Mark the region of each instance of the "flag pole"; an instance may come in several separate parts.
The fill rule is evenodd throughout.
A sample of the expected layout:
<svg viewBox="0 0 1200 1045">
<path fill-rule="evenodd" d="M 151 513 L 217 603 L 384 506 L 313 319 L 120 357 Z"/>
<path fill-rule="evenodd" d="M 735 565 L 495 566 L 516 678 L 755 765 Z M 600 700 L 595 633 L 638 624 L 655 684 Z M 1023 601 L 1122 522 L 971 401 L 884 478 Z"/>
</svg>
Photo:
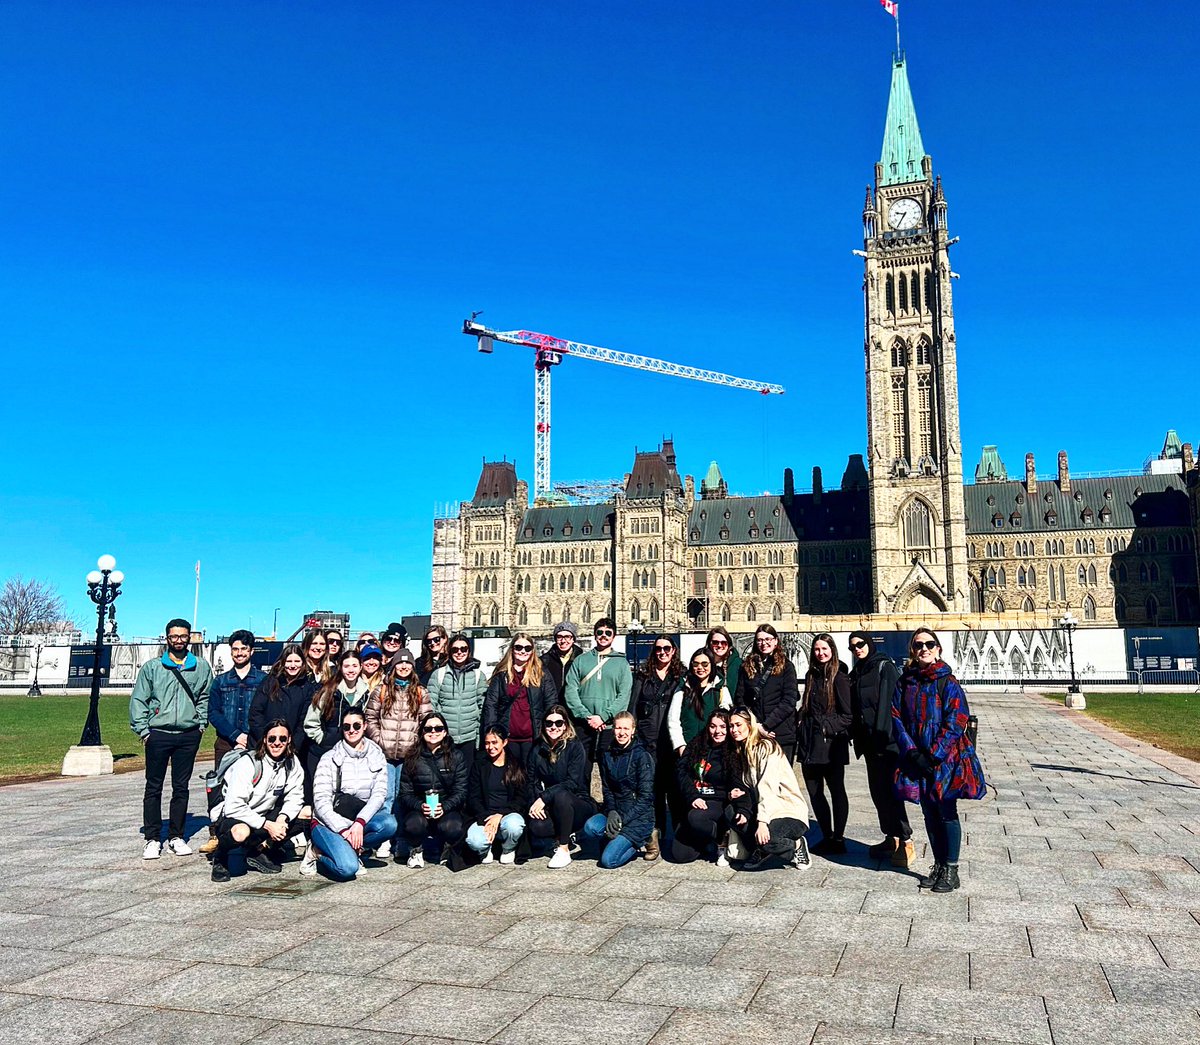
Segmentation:
<svg viewBox="0 0 1200 1045">
<path fill-rule="evenodd" d="M 198 609 L 200 578 L 200 562 L 198 559 L 195 569 L 195 590 L 194 607 L 192 621 L 192 629 L 198 631 Z"/>
<path fill-rule="evenodd" d="M 897 57 L 899 58 L 902 54 L 901 50 L 899 18 L 899 4 L 897 3 L 895 7 L 895 15 L 896 41 Z"/>
</svg>

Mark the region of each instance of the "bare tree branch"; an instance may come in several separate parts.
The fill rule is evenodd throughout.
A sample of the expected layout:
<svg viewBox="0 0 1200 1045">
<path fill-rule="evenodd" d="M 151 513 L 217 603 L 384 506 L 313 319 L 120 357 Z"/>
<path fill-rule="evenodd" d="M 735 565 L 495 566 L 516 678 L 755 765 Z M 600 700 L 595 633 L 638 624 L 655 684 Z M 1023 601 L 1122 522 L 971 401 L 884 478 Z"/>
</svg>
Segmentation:
<svg viewBox="0 0 1200 1045">
<path fill-rule="evenodd" d="M 35 579 L 25 580 L 21 575 L 7 579 L 0 594 L 0 633 L 16 636 L 48 632 L 60 628 L 64 622 L 71 623 L 64 601 L 53 586 Z"/>
</svg>

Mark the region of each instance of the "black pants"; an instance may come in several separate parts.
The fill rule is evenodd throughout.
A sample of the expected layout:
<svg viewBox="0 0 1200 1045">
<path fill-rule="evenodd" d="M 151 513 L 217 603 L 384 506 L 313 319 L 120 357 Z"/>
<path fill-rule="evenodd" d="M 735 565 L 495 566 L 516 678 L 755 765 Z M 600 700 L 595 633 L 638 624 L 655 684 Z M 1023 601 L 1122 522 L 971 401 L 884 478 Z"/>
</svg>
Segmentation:
<svg viewBox="0 0 1200 1045">
<path fill-rule="evenodd" d="M 660 837 L 666 834 L 669 815 L 675 831 L 678 831 L 686 816 L 686 810 L 678 788 L 677 771 L 678 757 L 672 749 L 662 746 L 655 752 L 654 797 L 655 826 L 660 833 Z"/>
<path fill-rule="evenodd" d="M 612 742 L 612 732 L 611 725 L 600 731 L 593 731 L 585 720 L 573 720 L 577 735 L 577 739 L 583 744 L 589 763 L 589 774 L 596 765 L 601 754 L 609 749 Z"/>
<path fill-rule="evenodd" d="M 168 764 L 170 765 L 172 788 L 168 837 L 183 839 L 188 803 L 189 783 L 201 737 L 200 728 L 180 732 L 152 729 L 145 743 L 146 775 L 143 808 L 143 833 L 146 840 L 160 840 L 162 825 L 162 795 Z"/>
<path fill-rule="evenodd" d="M 795 741 L 786 744 L 782 743 L 779 744 L 781 750 L 789 764 L 794 764 L 796 760 L 795 756 L 797 745 Z"/>
<path fill-rule="evenodd" d="M 527 822 L 531 834 L 540 839 L 555 838 L 559 845 L 567 845 L 571 835 L 581 830 L 588 818 L 596 813 L 596 804 L 589 799 L 584 799 L 571 792 L 564 787 L 552 793 L 548 801 L 544 801 L 547 817 L 543 819 L 528 817 Z"/>
<path fill-rule="evenodd" d="M 249 853 L 283 844 L 273 842 L 264 828 L 253 828 L 244 822 L 234 818 L 220 817 L 215 826 L 215 835 L 219 844 L 214 859 L 224 863 L 229 852 L 243 846 Z M 304 833 L 305 824 L 301 821 L 296 819 L 290 823 L 284 841 Z M 246 840 L 239 842 L 232 836 L 232 829 L 240 824 L 249 828 L 250 833 Z M 266 814 L 266 820 L 275 820 L 279 814 L 279 807 Z"/>
<path fill-rule="evenodd" d="M 744 852 L 753 854 L 760 851 L 787 859 L 791 859 L 795 852 L 795 843 L 797 839 L 804 837 L 808 825 L 794 818 L 781 817 L 770 821 L 768 825 L 770 836 L 768 843 L 760 847 L 756 838 L 758 822 L 752 818 L 744 825 L 733 824 L 732 828 L 738 837 Z"/>
<path fill-rule="evenodd" d="M 523 767 L 527 766 L 529 755 L 532 749 L 533 741 L 515 741 L 510 739 L 506 749 L 507 754 L 506 757 L 512 757 Z"/>
<path fill-rule="evenodd" d="M 462 815 L 457 812 L 444 812 L 442 816 L 436 819 L 426 817 L 423 812 L 415 811 L 406 814 L 403 823 L 403 832 L 407 843 L 412 850 L 424 846 L 426 839 L 433 839 L 439 847 L 456 846 L 464 840 L 466 833 L 466 826 Z"/>
<path fill-rule="evenodd" d="M 841 764 L 828 763 L 819 765 L 804 764 L 802 770 L 812 810 L 821 828 L 824 837 L 828 839 L 840 839 L 844 836 L 849 810 L 849 803 L 844 781 L 845 766 Z M 833 810 L 823 794 L 825 786 L 829 791 Z"/>
<path fill-rule="evenodd" d="M 686 811 L 686 815 L 677 825 L 673 844 L 672 857 L 677 862 L 684 863 L 696 861 L 714 842 L 719 841 L 728 828 L 724 803 L 713 799 L 706 799 L 704 809 L 698 809 L 690 805 Z"/>
<path fill-rule="evenodd" d="M 904 802 L 895 795 L 894 779 L 899 757 L 893 752 L 884 751 L 878 754 L 869 754 L 864 757 L 871 798 L 877 812 L 880 829 L 885 836 L 898 838 L 902 841 L 910 839 L 912 832 Z"/>
</svg>

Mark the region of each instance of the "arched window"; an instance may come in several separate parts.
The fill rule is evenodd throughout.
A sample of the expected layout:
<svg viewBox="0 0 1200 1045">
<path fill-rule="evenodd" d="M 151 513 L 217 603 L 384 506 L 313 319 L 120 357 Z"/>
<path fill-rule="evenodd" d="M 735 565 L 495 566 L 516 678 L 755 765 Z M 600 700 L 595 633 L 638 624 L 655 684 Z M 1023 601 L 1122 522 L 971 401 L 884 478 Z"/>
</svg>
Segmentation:
<svg viewBox="0 0 1200 1045">
<path fill-rule="evenodd" d="M 1005 605 L 1002 598 L 998 597 L 992 600 L 991 607 L 992 611 L 999 614 L 1005 612 Z"/>
<path fill-rule="evenodd" d="M 602 588 L 606 591 L 610 589 L 610 575 L 608 571 L 605 571 L 603 575 L 602 582 Z"/>
<path fill-rule="evenodd" d="M 1006 572 L 1004 567 L 1002 565 L 999 570 L 999 586 L 1003 588 L 1007 586 Z"/>
<path fill-rule="evenodd" d="M 731 619 L 731 613 L 728 603 L 723 603 L 720 612 L 720 618 L 722 622 L 729 622 Z"/>
<path fill-rule="evenodd" d="M 631 619 L 636 619 L 640 621 L 641 615 L 641 608 L 640 603 L 637 599 L 633 599 L 630 605 L 630 615 Z"/>
<path fill-rule="evenodd" d="M 480 605 L 475 605 L 472 615 L 472 624 L 477 627 L 481 625 L 482 619 L 482 613 Z"/>
<path fill-rule="evenodd" d="M 895 292 L 894 279 L 893 275 L 889 273 L 886 279 L 886 309 L 891 314 L 895 314 Z"/>
<path fill-rule="evenodd" d="M 552 618 L 551 609 L 548 603 L 544 605 L 542 616 L 543 625 L 550 626 L 552 623 Z"/>
<path fill-rule="evenodd" d="M 658 622 L 660 615 L 660 607 L 657 599 L 652 598 L 649 605 L 649 620 L 652 622 Z"/>
<path fill-rule="evenodd" d="M 906 549 L 931 549 L 933 527 L 932 514 L 927 503 L 915 497 L 905 505 L 901 513 L 902 530 Z"/>
<path fill-rule="evenodd" d="M 753 622 L 757 620 L 757 612 L 753 602 L 748 605 L 746 613 L 746 620 L 749 622 Z"/>
<path fill-rule="evenodd" d="M 1149 595 L 1145 601 L 1146 623 L 1153 624 L 1158 624 L 1159 609 L 1159 605 L 1158 601 L 1154 595 Z"/>
<path fill-rule="evenodd" d="M 1127 617 L 1127 605 L 1124 596 L 1117 596 L 1114 603 L 1114 614 L 1118 621 L 1124 621 Z"/>
<path fill-rule="evenodd" d="M 908 299 L 908 283 L 904 273 L 900 273 L 898 277 L 899 291 L 899 308 L 902 313 L 908 311 L 909 306 Z"/>
<path fill-rule="evenodd" d="M 1146 564 L 1144 562 L 1139 565 L 1139 579 L 1143 584 L 1149 581 L 1149 572 Z"/>
<path fill-rule="evenodd" d="M 1080 585 L 1086 585 L 1087 579 L 1086 569 L 1084 565 L 1080 564 L 1077 570 L 1077 578 Z"/>
<path fill-rule="evenodd" d="M 519 608 L 518 615 L 518 623 L 520 626 L 524 626 L 528 625 L 528 610 L 524 603 L 522 603 Z"/>
<path fill-rule="evenodd" d="M 1097 583 L 1097 573 L 1094 564 L 1089 564 L 1087 573 L 1089 586 L 1095 586 Z"/>
<path fill-rule="evenodd" d="M 649 587 L 657 587 L 657 582 L 656 569 L 652 568 L 650 571 L 649 582 Z"/>
<path fill-rule="evenodd" d="M 499 625 L 499 607 L 494 601 L 491 605 L 489 615 L 489 624 L 494 627 Z"/>
<path fill-rule="evenodd" d="M 1090 594 L 1083 599 L 1083 620 L 1094 621 L 1096 618 L 1096 605 Z"/>
<path fill-rule="evenodd" d="M 919 278 L 916 272 L 910 273 L 910 299 L 913 311 L 920 311 L 920 301 Z"/>
<path fill-rule="evenodd" d="M 1022 600 L 1021 611 L 1023 613 L 1031 614 L 1035 612 L 1033 600 L 1028 595 Z"/>
<path fill-rule="evenodd" d="M 896 340 L 893 344 L 891 350 L 891 362 L 893 367 L 897 368 L 905 366 L 905 349 L 903 344 L 900 340 Z"/>
<path fill-rule="evenodd" d="M 771 619 L 774 621 L 778 621 L 782 620 L 782 609 L 780 603 L 776 602 L 773 606 Z"/>
<path fill-rule="evenodd" d="M 1029 587 L 1036 587 L 1037 583 L 1035 567 L 1030 566 L 1027 575 Z"/>
<path fill-rule="evenodd" d="M 580 619 L 584 626 L 588 626 L 588 622 L 592 621 L 592 613 L 591 606 L 590 601 L 585 601 L 581 610 L 581 615 Z"/>
<path fill-rule="evenodd" d="M 1158 567 L 1157 563 L 1151 562 L 1149 570 L 1149 577 L 1151 582 L 1155 582 L 1159 581 L 1160 577 L 1159 567 Z"/>
</svg>

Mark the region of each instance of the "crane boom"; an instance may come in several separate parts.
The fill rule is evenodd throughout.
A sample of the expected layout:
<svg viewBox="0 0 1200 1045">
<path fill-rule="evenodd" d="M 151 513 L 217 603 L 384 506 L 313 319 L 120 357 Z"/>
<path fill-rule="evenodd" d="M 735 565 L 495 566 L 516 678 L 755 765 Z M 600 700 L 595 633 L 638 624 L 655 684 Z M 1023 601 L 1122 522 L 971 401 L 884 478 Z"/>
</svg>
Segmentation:
<svg viewBox="0 0 1200 1045">
<path fill-rule="evenodd" d="M 492 353 L 494 341 L 529 347 L 535 349 L 535 418 L 534 491 L 535 503 L 547 500 L 551 493 L 550 470 L 550 369 L 560 364 L 567 355 L 725 386 L 756 391 L 763 395 L 783 394 L 785 390 L 782 386 L 661 360 L 632 353 L 585 344 L 526 330 L 496 331 L 475 322 L 473 318 L 463 322 L 462 333 L 478 338 L 478 351 Z"/>
</svg>

